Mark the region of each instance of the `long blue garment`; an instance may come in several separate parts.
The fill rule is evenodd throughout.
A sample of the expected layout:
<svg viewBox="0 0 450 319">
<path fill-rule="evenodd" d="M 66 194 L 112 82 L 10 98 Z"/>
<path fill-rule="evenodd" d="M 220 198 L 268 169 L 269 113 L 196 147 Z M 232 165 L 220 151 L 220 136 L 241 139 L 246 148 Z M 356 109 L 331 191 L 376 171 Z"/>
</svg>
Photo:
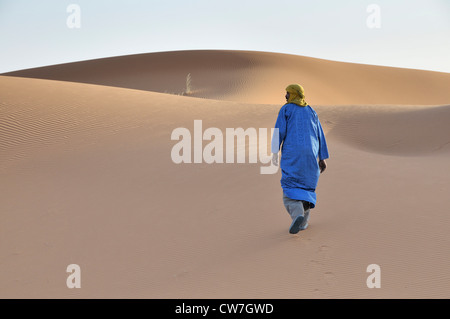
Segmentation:
<svg viewBox="0 0 450 319">
<path fill-rule="evenodd" d="M 318 161 L 329 158 L 328 150 L 323 130 L 317 114 L 309 105 L 302 107 L 292 103 L 287 103 L 280 109 L 275 126 L 279 131 L 278 140 L 275 133 L 271 143 L 272 153 L 278 153 L 281 145 L 281 154 L 280 167 L 282 172 L 281 185 L 286 196 L 292 199 L 308 201 L 313 209 L 316 204 L 316 194 L 315 192 L 320 174 Z"/>
</svg>

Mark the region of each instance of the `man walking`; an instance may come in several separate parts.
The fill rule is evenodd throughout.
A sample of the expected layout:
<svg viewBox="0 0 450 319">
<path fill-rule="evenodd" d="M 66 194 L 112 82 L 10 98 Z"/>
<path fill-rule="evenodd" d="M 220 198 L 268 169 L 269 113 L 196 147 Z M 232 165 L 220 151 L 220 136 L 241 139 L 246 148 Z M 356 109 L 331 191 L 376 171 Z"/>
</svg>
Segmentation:
<svg viewBox="0 0 450 319">
<path fill-rule="evenodd" d="M 316 204 L 316 189 L 320 173 L 324 172 L 327 166 L 326 160 L 329 156 L 326 142 L 322 127 L 316 112 L 305 101 L 304 89 L 299 84 L 291 84 L 286 89 L 286 104 L 280 109 L 275 126 L 279 134 L 274 134 L 271 147 L 273 155 L 272 159 L 273 165 L 278 165 L 278 153 L 281 146 L 281 157 L 280 166 L 282 173 L 281 184 L 283 191 L 283 204 L 293 220 L 288 232 L 295 234 L 308 227 L 310 211 Z"/>
</svg>

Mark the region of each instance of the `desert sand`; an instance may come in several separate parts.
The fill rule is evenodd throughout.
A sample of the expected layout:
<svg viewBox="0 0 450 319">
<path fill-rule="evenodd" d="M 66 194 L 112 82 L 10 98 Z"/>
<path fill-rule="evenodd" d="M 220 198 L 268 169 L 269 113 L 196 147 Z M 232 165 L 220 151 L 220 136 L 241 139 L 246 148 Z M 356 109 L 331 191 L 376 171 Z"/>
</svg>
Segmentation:
<svg viewBox="0 0 450 319">
<path fill-rule="evenodd" d="M 450 298 L 450 220 L 448 195 L 450 188 L 450 74 L 336 62 L 275 53 L 226 51 L 179 51 L 95 60 L 20 71 L 0 76 L 0 298 Z M 291 83 L 301 83 L 305 88 L 307 100 L 317 112 L 325 130 L 330 154 L 328 168 L 321 176 L 317 190 L 318 202 L 311 214 L 310 228 L 295 235 L 287 233 L 291 220 L 282 203 L 281 173 L 260 175 L 261 163 L 173 163 L 170 152 L 177 141 L 170 140 L 174 128 L 185 127 L 192 131 L 194 120 L 202 120 L 203 128 L 272 128 L 284 99 L 284 88 Z M 68 264 L 81 266 L 81 288 L 69 289 L 66 284 Z M 378 264 L 381 270 L 381 288 L 367 288 L 369 264 Z M 182 95 L 187 73 L 192 74 L 192 95 Z"/>
</svg>

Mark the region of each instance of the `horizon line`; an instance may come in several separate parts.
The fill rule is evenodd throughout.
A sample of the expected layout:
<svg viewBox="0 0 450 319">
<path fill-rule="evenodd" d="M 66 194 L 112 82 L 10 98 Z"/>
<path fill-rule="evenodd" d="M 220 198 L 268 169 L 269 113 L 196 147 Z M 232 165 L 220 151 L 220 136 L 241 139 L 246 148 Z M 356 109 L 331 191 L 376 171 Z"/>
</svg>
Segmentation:
<svg viewBox="0 0 450 319">
<path fill-rule="evenodd" d="M 144 52 L 124 54 L 120 55 L 102 56 L 78 60 L 62 62 L 58 63 L 41 65 L 19 69 L 15 69 L 6 71 L 0 71 L 0 75 L 5 75 L 5 77 L 9 73 L 35 69 L 55 66 L 74 63 L 78 63 L 97 60 L 107 59 L 130 56 L 151 54 L 158 53 L 184 52 L 203 51 L 218 51 L 241 52 L 264 53 L 271 53 L 283 55 L 287 55 L 310 58 L 315 59 L 333 62 L 364 65 L 383 67 L 413 70 L 435 72 L 441 73 L 450 74 L 450 72 L 439 70 L 434 69 L 413 67 L 399 66 L 383 64 L 377 64 L 365 62 L 358 62 L 346 60 L 339 60 L 327 58 L 305 55 L 285 52 L 275 51 L 250 50 L 248 49 L 216 49 L 187 49 L 167 50 Z"/>
</svg>

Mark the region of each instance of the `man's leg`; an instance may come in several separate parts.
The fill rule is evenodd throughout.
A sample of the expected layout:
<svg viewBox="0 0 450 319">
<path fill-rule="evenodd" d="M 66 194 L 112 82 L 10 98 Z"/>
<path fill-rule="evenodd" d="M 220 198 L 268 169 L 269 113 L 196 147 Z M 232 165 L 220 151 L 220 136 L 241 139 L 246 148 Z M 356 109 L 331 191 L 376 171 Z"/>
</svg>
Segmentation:
<svg viewBox="0 0 450 319">
<path fill-rule="evenodd" d="M 283 202 L 285 206 L 286 209 L 290 215 L 293 221 L 292 222 L 290 227 L 289 232 L 293 234 L 298 233 L 301 229 L 302 225 L 306 225 L 304 224 L 308 222 L 306 221 L 305 223 L 304 213 L 305 213 L 303 201 L 291 199 L 284 194 L 284 191 L 283 194 Z M 309 216 L 309 211 L 308 213 L 308 218 Z"/>
<path fill-rule="evenodd" d="M 300 230 L 303 230 L 307 228 L 308 227 L 308 223 L 310 215 L 310 203 L 306 201 L 301 201 L 303 202 L 304 212 L 304 220 L 300 226 Z"/>
<path fill-rule="evenodd" d="M 287 211 L 290 215 L 292 220 L 293 220 L 299 215 L 304 215 L 304 206 L 302 201 L 292 199 L 286 196 L 284 192 L 283 193 L 283 202 L 285 207 Z"/>
</svg>

